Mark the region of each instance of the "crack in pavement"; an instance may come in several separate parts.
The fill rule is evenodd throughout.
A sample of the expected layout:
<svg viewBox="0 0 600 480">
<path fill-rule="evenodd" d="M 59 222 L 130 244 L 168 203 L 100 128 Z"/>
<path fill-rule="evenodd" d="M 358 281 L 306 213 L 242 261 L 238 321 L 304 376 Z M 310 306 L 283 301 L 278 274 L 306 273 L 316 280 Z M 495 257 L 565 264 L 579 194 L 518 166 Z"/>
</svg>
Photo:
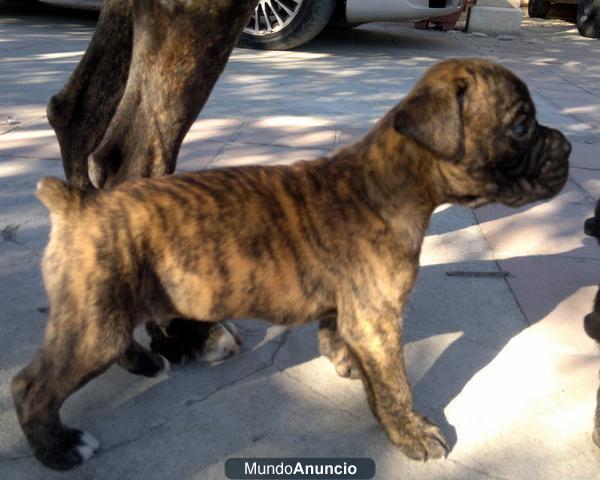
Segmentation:
<svg viewBox="0 0 600 480">
<path fill-rule="evenodd" d="M 31 453 L 30 455 L 10 456 L 6 456 L 0 455 L 0 464 L 7 462 L 13 461 L 20 461 L 26 459 L 30 459 L 34 458 L 34 457 Z"/>
<path fill-rule="evenodd" d="M 234 380 L 230 382 L 226 383 L 212 391 L 202 396 L 194 398 L 189 398 L 184 401 L 184 406 L 189 408 L 194 405 L 196 405 L 205 401 L 224 390 L 264 370 L 272 366 L 271 362 L 268 362 L 253 370 L 247 374 Z"/>
<path fill-rule="evenodd" d="M 506 477 L 493 475 L 484 470 L 479 469 L 465 464 L 454 459 L 448 458 L 446 460 L 474 472 L 484 476 L 484 477 L 489 478 L 495 480 L 512 480 L 511 477 Z"/>
<path fill-rule="evenodd" d="M 312 386 L 308 383 L 301 379 L 286 371 L 279 369 L 282 374 L 298 383 L 300 383 L 320 398 L 324 399 L 328 403 L 332 405 L 337 409 L 349 415 L 353 418 L 357 420 L 364 420 L 364 416 L 357 414 L 347 409 L 335 402 L 324 394 L 317 390 Z"/>
</svg>

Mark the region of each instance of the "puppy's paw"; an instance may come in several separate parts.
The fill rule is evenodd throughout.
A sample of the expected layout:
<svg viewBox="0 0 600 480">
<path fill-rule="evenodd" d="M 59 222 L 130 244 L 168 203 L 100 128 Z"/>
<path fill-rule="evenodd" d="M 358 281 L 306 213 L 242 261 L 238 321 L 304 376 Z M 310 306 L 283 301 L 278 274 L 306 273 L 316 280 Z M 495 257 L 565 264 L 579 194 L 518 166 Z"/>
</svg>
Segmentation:
<svg viewBox="0 0 600 480">
<path fill-rule="evenodd" d="M 209 335 L 202 349 L 197 352 L 198 358 L 209 363 L 214 363 L 228 358 L 238 353 L 241 348 L 242 340 L 234 324 L 228 321 L 216 323 L 211 326 L 209 331 Z"/>
<path fill-rule="evenodd" d="M 96 450 L 97 451 L 100 445 L 98 441 L 90 434 L 85 431 L 81 432 L 79 444 L 76 448 L 78 452 L 82 459 L 82 462 L 89 460 Z"/>
<path fill-rule="evenodd" d="M 343 351 L 339 351 L 331 360 L 333 364 L 338 375 L 345 378 L 356 379 L 360 379 L 360 370 L 357 363 L 355 359 L 346 347 Z"/>
<path fill-rule="evenodd" d="M 338 375 L 345 378 L 356 379 L 360 379 L 360 369 L 356 360 L 344 342 L 340 341 L 326 345 L 321 345 L 321 353 L 328 358 L 333 364 Z"/>
<path fill-rule="evenodd" d="M 42 463 L 50 468 L 57 470 L 69 470 L 89 460 L 98 449 L 100 444 L 93 436 L 86 432 L 74 429 L 63 429 L 60 433 L 54 440 L 53 444 L 47 444 L 34 446 L 34 454 Z"/>
<path fill-rule="evenodd" d="M 416 413 L 412 413 L 408 418 L 399 420 L 403 423 L 388 429 L 385 425 L 388 434 L 393 443 L 399 447 L 408 458 L 424 462 L 430 459 L 438 459 L 446 456 L 449 450 L 446 439 L 438 426 Z"/>
</svg>

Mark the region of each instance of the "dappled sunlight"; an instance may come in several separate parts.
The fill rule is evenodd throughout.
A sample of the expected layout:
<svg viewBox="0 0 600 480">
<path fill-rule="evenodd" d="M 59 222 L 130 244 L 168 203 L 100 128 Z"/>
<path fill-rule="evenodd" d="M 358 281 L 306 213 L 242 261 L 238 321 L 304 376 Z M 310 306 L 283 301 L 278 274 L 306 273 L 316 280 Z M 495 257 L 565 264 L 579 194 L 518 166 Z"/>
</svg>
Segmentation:
<svg viewBox="0 0 600 480">
<path fill-rule="evenodd" d="M 260 128 L 271 128 L 275 127 L 284 130 L 292 130 L 298 127 L 308 127 L 312 128 L 332 125 L 333 121 L 313 116 L 312 117 L 290 116 L 273 116 L 271 117 L 266 117 L 256 121 L 253 125 Z"/>
<path fill-rule="evenodd" d="M 426 266 L 440 265 L 449 262 L 492 260 L 488 247 L 479 237 L 480 233 L 478 227 L 473 226 L 442 235 L 430 235 L 425 238 L 419 264 Z"/>
<path fill-rule="evenodd" d="M 5 144 L 9 145 L 11 141 L 17 142 L 24 141 L 34 141 L 38 139 L 51 137 L 55 139 L 55 132 L 50 128 L 44 128 L 46 129 L 28 130 L 24 130 L 22 129 L 16 130 L 8 134 L 6 134 L 0 138 L 0 145 L 4 148 Z"/>
<path fill-rule="evenodd" d="M 224 148 L 214 160 L 211 166 L 220 167 L 242 166 L 253 165 L 265 165 L 288 164 L 301 160 L 306 160 L 313 159 L 328 153 L 326 150 L 290 148 L 267 145 L 251 145 L 235 144 Z"/>
<path fill-rule="evenodd" d="M 445 204 L 438 207 L 434 213 L 424 239 L 419 263 L 423 267 L 465 262 L 491 261 L 493 257 L 486 242 L 482 237 L 478 225 L 474 224 L 474 218 L 472 212 L 464 207 L 449 204 Z M 496 269 L 495 265 L 486 266 L 481 262 L 479 269 Z"/>
<path fill-rule="evenodd" d="M 61 160 L 60 151 L 54 130 L 48 126 L 46 121 L 29 126 L 26 125 L 22 127 L 0 135 L 0 159 L 3 157 L 16 157 L 38 159 Z"/>
<path fill-rule="evenodd" d="M 32 171 L 33 169 L 22 161 L 17 159 L 13 160 L 7 160 L 3 159 L 5 160 L 0 160 L 0 178 L 13 177 L 26 174 Z"/>
<path fill-rule="evenodd" d="M 254 122 L 249 123 L 241 132 L 236 141 L 240 143 L 271 145 L 281 145 L 302 148 L 330 148 L 334 146 L 336 135 L 336 129 L 331 127 L 333 121 L 321 117 L 309 116 L 268 116 Z"/>
<path fill-rule="evenodd" d="M 561 110 L 561 113 L 571 114 L 574 113 L 582 113 L 599 112 L 600 110 L 600 104 L 595 104 L 593 105 L 584 105 L 571 107 Z"/>
<path fill-rule="evenodd" d="M 580 123 L 575 125 L 569 125 L 562 129 L 566 134 L 589 133 L 597 134 L 598 130 L 595 126 L 587 125 L 584 123 Z M 556 127 L 558 125 L 552 124 L 552 126 Z"/>
<path fill-rule="evenodd" d="M 205 116 L 200 116 L 192 125 L 185 137 L 184 144 L 191 142 L 228 140 L 242 126 L 243 121 L 231 118 L 202 118 Z"/>
<path fill-rule="evenodd" d="M 33 59 L 48 60 L 60 59 L 69 58 L 75 58 L 78 62 L 85 52 L 84 50 L 80 51 L 68 52 L 53 53 L 49 53 L 37 55 L 32 56 Z"/>
</svg>

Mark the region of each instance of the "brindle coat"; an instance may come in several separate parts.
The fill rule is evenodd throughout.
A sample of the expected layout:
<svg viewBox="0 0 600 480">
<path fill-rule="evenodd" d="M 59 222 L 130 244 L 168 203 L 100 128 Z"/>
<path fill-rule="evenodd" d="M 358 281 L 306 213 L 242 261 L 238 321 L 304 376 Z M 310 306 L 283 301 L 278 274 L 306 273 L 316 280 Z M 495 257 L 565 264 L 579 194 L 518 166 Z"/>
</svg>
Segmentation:
<svg viewBox="0 0 600 480">
<path fill-rule="evenodd" d="M 108 187 L 133 178 L 162 175 L 174 172 L 177 155 L 183 138 L 208 98 L 258 0 L 103 0 L 97 27 L 85 54 L 65 85 L 50 101 L 47 109 L 49 121 L 56 133 L 60 146 L 66 178 L 70 184 L 85 189 Z"/>
<path fill-rule="evenodd" d="M 584 321 L 584 329 L 588 335 L 600 344 L 600 287 L 595 298 L 592 312 L 585 316 Z M 584 230 L 587 235 L 595 237 L 600 244 L 600 199 L 596 205 L 594 217 L 590 218 L 585 221 Z M 600 386 L 597 392 L 597 402 L 594 423 L 594 429 L 592 437 L 596 445 L 600 448 Z"/>
<path fill-rule="evenodd" d="M 37 195 L 50 210 L 52 228 L 42 267 L 51 307 L 44 344 L 30 364 L 13 379 L 13 394 L 19 420 L 36 457 L 51 468 L 69 468 L 89 457 L 98 444 L 88 435 L 64 426 L 58 417 L 61 404 L 78 388 L 116 362 L 134 373 L 154 374 L 162 365 L 162 358 L 133 342 L 132 331 L 149 317 L 164 325 L 174 316 L 215 321 L 231 318 L 258 317 L 286 326 L 323 318 L 321 340 L 336 361 L 347 359 L 358 369 L 372 410 L 394 444 L 413 460 L 443 457 L 448 447 L 439 428 L 414 411 L 402 353 L 402 310 L 416 279 L 423 236 L 435 206 L 448 202 L 477 206 L 496 201 L 513 206 L 554 196 L 566 182 L 570 146 L 561 133 L 538 124 L 527 87 L 507 69 L 481 60 L 450 60 L 432 67 L 403 101 L 380 120 L 360 141 L 327 157 L 285 166 L 227 168 L 123 183 L 111 191 L 84 192 L 52 177 L 41 180 Z"/>
</svg>

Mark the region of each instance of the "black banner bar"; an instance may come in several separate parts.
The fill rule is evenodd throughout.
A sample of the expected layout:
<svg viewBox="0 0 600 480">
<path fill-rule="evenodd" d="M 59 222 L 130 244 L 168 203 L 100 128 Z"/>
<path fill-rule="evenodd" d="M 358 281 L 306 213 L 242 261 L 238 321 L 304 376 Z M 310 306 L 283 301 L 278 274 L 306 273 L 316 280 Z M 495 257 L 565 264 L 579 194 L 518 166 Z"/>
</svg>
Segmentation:
<svg viewBox="0 0 600 480">
<path fill-rule="evenodd" d="M 374 460 L 369 458 L 230 458 L 225 461 L 225 474 L 227 478 L 234 480 L 367 480 L 373 478 L 376 470 Z"/>
</svg>

